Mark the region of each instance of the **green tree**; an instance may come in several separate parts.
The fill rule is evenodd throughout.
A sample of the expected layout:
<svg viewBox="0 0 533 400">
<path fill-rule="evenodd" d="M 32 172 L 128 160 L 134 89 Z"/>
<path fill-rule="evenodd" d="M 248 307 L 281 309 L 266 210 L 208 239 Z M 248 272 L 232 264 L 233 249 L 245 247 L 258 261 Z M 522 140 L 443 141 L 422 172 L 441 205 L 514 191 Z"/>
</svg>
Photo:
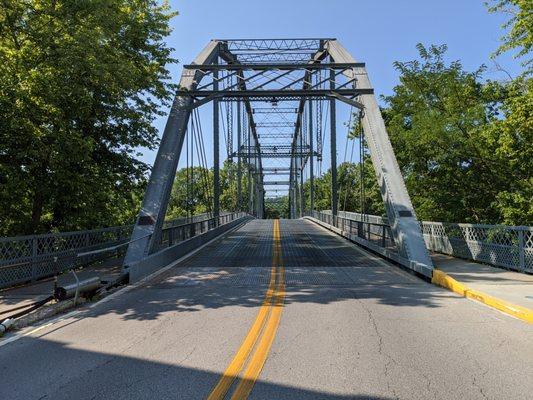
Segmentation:
<svg viewBox="0 0 533 400">
<path fill-rule="evenodd" d="M 202 167 L 196 166 L 192 168 L 183 168 L 177 171 L 172 189 L 166 216 L 166 219 L 171 219 L 195 215 L 212 211 L 212 171 Z"/>
<path fill-rule="evenodd" d="M 289 197 L 287 195 L 281 196 L 274 198 L 265 198 L 265 211 L 264 216 L 266 219 L 285 218 L 289 218 Z"/>
<path fill-rule="evenodd" d="M 166 219 L 170 219 L 199 214 L 212 211 L 213 203 L 213 169 L 209 169 L 202 167 L 196 166 L 178 170 L 174 180 L 166 216 Z M 220 203 L 221 211 L 234 211 L 238 209 L 237 202 L 237 163 L 226 160 L 220 170 Z M 242 180 L 242 209 L 247 210 L 249 196 L 247 192 L 247 181 L 246 166 L 243 162 L 242 169 L 243 169 Z"/>
<path fill-rule="evenodd" d="M 420 60 L 394 63 L 400 74 L 400 84 L 395 87 L 393 95 L 383 98 L 387 106 L 384 112 L 387 128 L 418 217 L 427 220 L 521 224 L 532 223 L 531 202 L 531 181 L 530 174 L 533 169 L 531 153 L 531 93 L 523 82 L 502 83 L 482 81 L 483 68 L 473 72 L 466 72 L 458 61 L 447 64 L 444 60 L 446 46 L 433 46 L 426 48 L 419 44 Z"/>
<path fill-rule="evenodd" d="M 136 159 L 138 147 L 155 148 L 158 134 L 152 124 L 161 104 L 166 104 L 170 99 L 172 87 L 168 82 L 169 74 L 165 66 L 174 61 L 163 39 L 170 33 L 169 20 L 173 15 L 166 3 L 149 0 L 88 0 L 84 1 L 48 0 L 2 0 L 0 10 L 0 147 L 0 234 L 15 234 L 45 231 L 53 229 L 65 230 L 97 227 L 131 221 L 137 211 L 148 166 Z"/>
<path fill-rule="evenodd" d="M 382 198 L 380 193 L 372 163 L 368 156 L 364 162 L 364 167 L 359 163 L 343 163 L 338 168 L 338 174 L 339 210 L 377 215 L 381 216 L 385 215 L 385 211 Z M 363 169 L 363 174 L 361 175 L 361 169 Z M 361 186 L 361 178 L 363 181 Z"/>
<path fill-rule="evenodd" d="M 502 37 L 502 43 L 493 56 L 496 56 L 510 50 L 518 50 L 514 58 L 524 58 L 531 52 L 533 45 L 533 2 L 530 0 L 491 0 L 491 2 L 486 3 L 489 7 L 489 12 L 502 12 L 511 16 L 502 27 L 508 30 L 506 34 Z M 522 61 L 522 64 L 525 69 L 525 75 L 530 75 L 533 71 L 533 60 L 527 58 Z"/>
</svg>

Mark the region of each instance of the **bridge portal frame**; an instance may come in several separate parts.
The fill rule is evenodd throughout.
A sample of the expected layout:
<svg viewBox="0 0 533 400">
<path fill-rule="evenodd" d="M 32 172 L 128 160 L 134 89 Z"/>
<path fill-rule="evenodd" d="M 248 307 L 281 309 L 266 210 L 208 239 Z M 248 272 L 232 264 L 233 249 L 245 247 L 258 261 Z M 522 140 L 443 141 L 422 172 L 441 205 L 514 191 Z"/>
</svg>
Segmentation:
<svg viewBox="0 0 533 400">
<path fill-rule="evenodd" d="M 241 143 L 236 155 L 240 159 L 246 160 L 253 183 L 249 189 L 250 199 L 250 211 L 262 219 L 265 193 L 264 187 L 262 157 L 291 157 L 289 176 L 290 216 L 297 217 L 297 198 L 300 184 L 300 201 L 303 207 L 303 168 L 309 161 L 311 186 L 310 190 L 311 210 L 314 211 L 313 174 L 313 159 L 317 154 L 313 146 L 312 107 L 308 106 L 309 118 L 309 146 L 303 147 L 302 127 L 305 105 L 315 100 L 329 100 L 331 105 L 330 121 L 332 169 L 336 171 L 335 102 L 339 100 L 362 111 L 362 122 L 371 157 L 398 251 L 404 258 L 433 268 L 423 238 L 422 233 L 391 144 L 364 63 L 355 61 L 336 39 L 233 39 L 210 41 L 191 65 L 185 65 L 165 128 L 140 211 L 124 261 L 124 268 L 146 257 L 155 246 L 159 238 L 190 115 L 193 109 L 213 100 L 218 115 L 218 101 L 236 101 L 244 105 L 248 126 L 242 128 L 250 132 L 246 146 Z M 262 151 L 251 103 L 255 101 L 273 102 L 299 100 L 299 105 L 295 109 L 297 115 L 291 145 L 283 155 Z M 219 182 L 215 181 L 214 213 L 219 213 Z M 313 85 L 311 77 L 319 71 L 324 71 L 327 79 Z M 218 143 L 218 117 L 214 124 L 214 143 Z M 333 201 L 337 196 L 337 181 L 332 179 Z M 215 164 L 218 163 L 218 152 L 215 148 Z M 208 79 L 208 83 L 200 86 L 200 81 Z M 336 215 L 337 203 L 331 208 Z M 297 78 L 292 74 L 296 71 L 301 72 Z M 274 71 L 274 77 L 265 74 Z M 320 84 L 329 81 L 329 87 Z"/>
</svg>

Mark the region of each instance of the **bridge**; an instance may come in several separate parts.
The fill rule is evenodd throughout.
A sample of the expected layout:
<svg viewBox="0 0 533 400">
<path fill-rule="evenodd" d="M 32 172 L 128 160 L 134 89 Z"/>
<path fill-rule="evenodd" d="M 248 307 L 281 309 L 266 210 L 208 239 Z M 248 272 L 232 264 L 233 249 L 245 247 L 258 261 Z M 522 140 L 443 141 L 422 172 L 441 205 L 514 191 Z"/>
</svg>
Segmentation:
<svg viewBox="0 0 533 400">
<path fill-rule="evenodd" d="M 444 247 L 458 242 L 446 226 L 418 221 L 393 152 L 365 64 L 354 59 L 335 38 L 212 40 L 183 71 L 135 226 L 104 230 L 3 240 L 0 244 L 3 253 L 15 254 L 1 270 L 10 285 L 36 281 L 38 285 L 53 285 L 39 280 L 114 255 L 96 268 L 75 273 L 76 286 L 62 285 L 67 273 L 54 282 L 60 296 L 74 298 L 73 305 L 87 292 L 97 300 L 57 316 L 47 313 L 45 323 L 30 322 L 0 341 L 3 394 L 8 399 L 202 398 L 215 399 L 363 399 L 491 398 L 526 399 L 533 393 L 533 364 L 531 311 L 525 298 L 510 302 L 468 287 L 443 271 L 427 249 L 468 258 Z M 349 213 L 339 209 L 337 173 L 337 103 L 347 104 L 362 130 L 386 211 L 386 217 Z M 179 160 L 196 153 L 205 161 L 202 137 L 211 135 L 213 156 L 212 207 L 207 214 L 171 222 L 165 217 Z M 527 294 L 533 282 L 525 273 L 533 270 L 533 231 L 529 228 L 510 228 L 503 232 L 501 227 L 477 240 L 479 250 L 469 252 L 472 259 L 518 270 L 507 279 Z M 235 163 L 237 194 L 233 210 L 221 207 L 221 135 L 225 140 L 227 158 Z M 327 158 L 331 172 L 331 209 L 319 210 L 315 205 L 316 166 Z M 265 207 L 280 202 L 279 192 L 287 196 L 287 218 L 266 220 Z M 212 133 L 201 128 L 201 108 L 212 107 Z M 4 330 L 24 313 L 1 310 L 0 315 L 16 312 L 3 322 Z M 93 287 L 94 279 L 83 276 L 85 271 L 108 277 Z"/>
</svg>

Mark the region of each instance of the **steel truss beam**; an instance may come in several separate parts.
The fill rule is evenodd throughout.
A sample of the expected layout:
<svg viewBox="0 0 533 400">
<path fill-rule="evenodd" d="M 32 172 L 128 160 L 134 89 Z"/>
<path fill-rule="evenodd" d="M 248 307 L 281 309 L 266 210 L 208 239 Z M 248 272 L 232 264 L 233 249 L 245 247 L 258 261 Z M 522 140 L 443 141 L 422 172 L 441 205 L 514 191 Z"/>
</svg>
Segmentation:
<svg viewBox="0 0 533 400">
<path fill-rule="evenodd" d="M 253 114 L 293 114 L 298 112 L 297 108 L 280 107 L 276 108 L 262 108 L 254 107 L 253 110 Z"/>
<path fill-rule="evenodd" d="M 277 152 L 267 152 L 263 151 L 260 153 L 249 153 L 245 152 L 241 153 L 241 155 L 250 154 L 252 157 L 260 155 L 263 158 L 290 158 L 293 156 L 293 152 L 291 151 Z M 300 151 L 294 152 L 294 157 L 295 156 L 302 157 L 308 157 L 312 154 L 315 157 L 319 155 L 316 151 L 312 152 L 312 153 L 308 151 L 300 152 L 302 151 Z"/>
<path fill-rule="evenodd" d="M 431 269 L 433 265 L 426 247 L 419 223 L 417 219 L 389 138 L 386 129 L 377 101 L 374 95 L 370 93 L 362 93 L 358 100 L 364 108 L 362 121 L 364 134 L 370 149 L 371 156 L 377 179 L 380 186 L 382 197 L 386 207 L 388 219 L 392 229 L 394 238 L 401 256 L 411 261 L 425 265 Z M 356 62 L 353 58 L 337 40 L 330 40 L 324 45 L 334 62 L 345 63 L 351 63 Z M 367 73 L 355 75 L 355 71 L 350 69 L 344 72 L 347 78 L 356 82 L 356 86 L 361 89 L 372 88 Z"/>
<path fill-rule="evenodd" d="M 193 106 L 192 97 L 177 93 L 174 99 L 164 131 L 140 210 L 124 260 L 124 268 L 127 272 L 130 265 L 139 261 L 148 255 L 159 239 L 167 208 L 169 198 L 186 132 L 189 119 Z M 211 41 L 198 56 L 194 62 L 198 64 L 207 64 L 212 62 L 218 57 L 219 45 L 217 41 Z M 194 71 L 182 75 L 179 86 L 187 90 L 195 90 L 202 77 L 201 72 Z"/>
<path fill-rule="evenodd" d="M 270 89 L 256 90 L 182 90 L 177 93 L 180 95 L 188 95 L 197 98 L 210 97 L 208 98 L 221 97 L 225 98 L 228 97 L 233 98 L 278 97 L 290 98 L 289 97 L 298 99 L 302 97 L 314 97 L 335 96 L 339 95 L 344 96 L 356 96 L 368 94 L 374 94 L 373 88 L 365 88 L 363 89 L 357 88 L 351 89 L 337 89 L 333 90 L 329 89 L 315 89 L 309 90 L 297 89 L 275 90 Z"/>
<path fill-rule="evenodd" d="M 295 122 L 289 121 L 285 121 L 281 122 L 268 122 L 256 123 L 255 127 L 293 127 L 295 126 Z"/>
<path fill-rule="evenodd" d="M 289 64 L 285 63 L 263 63 L 261 64 L 230 64 L 208 65 L 196 65 L 194 64 L 184 65 L 184 69 L 188 69 L 202 71 L 214 71 L 219 70 L 230 71 L 253 70 L 289 70 L 293 71 L 300 70 L 317 70 L 322 69 L 341 70 L 345 70 L 349 68 L 364 68 L 366 63 L 322 63 L 318 64 L 300 63 L 293 63 Z"/>
<path fill-rule="evenodd" d="M 289 172 L 290 170 L 290 168 L 276 167 L 267 167 L 263 168 L 263 171 L 276 172 Z"/>
<path fill-rule="evenodd" d="M 288 181 L 265 181 L 264 184 L 266 186 L 285 186 L 290 184 L 290 182 Z"/>
<path fill-rule="evenodd" d="M 237 154 L 249 169 L 249 192 L 254 214 L 262 218 L 265 199 L 265 185 L 271 183 L 262 181 L 265 174 L 289 175 L 289 181 L 272 181 L 289 185 L 288 193 L 291 216 L 296 217 L 299 197 L 301 214 L 303 210 L 303 169 L 309 164 L 311 182 L 313 182 L 313 159 L 320 155 L 314 149 L 312 107 L 306 108 L 306 104 L 329 99 L 333 105 L 336 99 L 363 111 L 363 127 L 392 230 L 400 255 L 414 262 L 432 267 L 415 214 L 383 122 L 379 107 L 369 80 L 364 63 L 356 62 L 336 39 L 248 39 L 211 41 L 192 63 L 185 66 L 165 128 L 140 211 L 124 261 L 125 269 L 148 255 L 158 243 L 191 111 L 195 108 L 213 100 L 241 101 L 245 108 L 248 124 L 237 131 L 250 132 L 245 143 L 240 142 Z M 277 122 L 269 115 L 265 121 L 257 123 L 253 119 L 255 114 L 295 114 L 295 121 Z M 263 167 L 263 158 L 290 158 L 290 168 Z M 260 139 L 269 138 L 277 140 L 292 138 L 290 145 L 261 143 Z M 303 116 L 307 109 L 309 113 L 308 140 L 303 140 Z M 298 107 L 277 108 L 277 102 L 298 101 Z M 278 127 L 294 128 L 292 135 L 274 131 Z M 273 103 L 271 108 L 252 108 L 256 102 Z M 258 135 L 257 128 L 275 128 L 262 135 Z M 313 185 L 311 184 L 310 197 L 313 209 Z M 329 129 L 335 133 L 333 117 Z M 332 159 L 335 142 L 332 137 Z M 203 78 L 205 84 L 199 86 Z"/>
</svg>

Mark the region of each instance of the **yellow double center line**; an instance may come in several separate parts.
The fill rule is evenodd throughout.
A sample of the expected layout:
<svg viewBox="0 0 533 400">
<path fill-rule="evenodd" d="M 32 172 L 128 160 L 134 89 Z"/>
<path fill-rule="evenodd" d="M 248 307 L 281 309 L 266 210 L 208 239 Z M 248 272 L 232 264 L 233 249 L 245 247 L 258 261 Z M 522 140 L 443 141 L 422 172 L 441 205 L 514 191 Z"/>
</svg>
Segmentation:
<svg viewBox="0 0 533 400">
<path fill-rule="evenodd" d="M 230 389 L 234 381 L 240 375 L 248 359 L 246 367 L 240 378 L 236 388 L 232 395 L 230 400 L 238 400 L 247 399 L 263 367 L 275 337 L 281 316 L 285 293 L 284 270 L 282 262 L 279 220 L 274 220 L 273 229 L 273 253 L 270 280 L 266 294 L 257 316 L 247 335 L 230 363 L 208 397 L 207 400 L 223 400 Z M 255 352 L 251 353 L 255 346 Z"/>
</svg>

